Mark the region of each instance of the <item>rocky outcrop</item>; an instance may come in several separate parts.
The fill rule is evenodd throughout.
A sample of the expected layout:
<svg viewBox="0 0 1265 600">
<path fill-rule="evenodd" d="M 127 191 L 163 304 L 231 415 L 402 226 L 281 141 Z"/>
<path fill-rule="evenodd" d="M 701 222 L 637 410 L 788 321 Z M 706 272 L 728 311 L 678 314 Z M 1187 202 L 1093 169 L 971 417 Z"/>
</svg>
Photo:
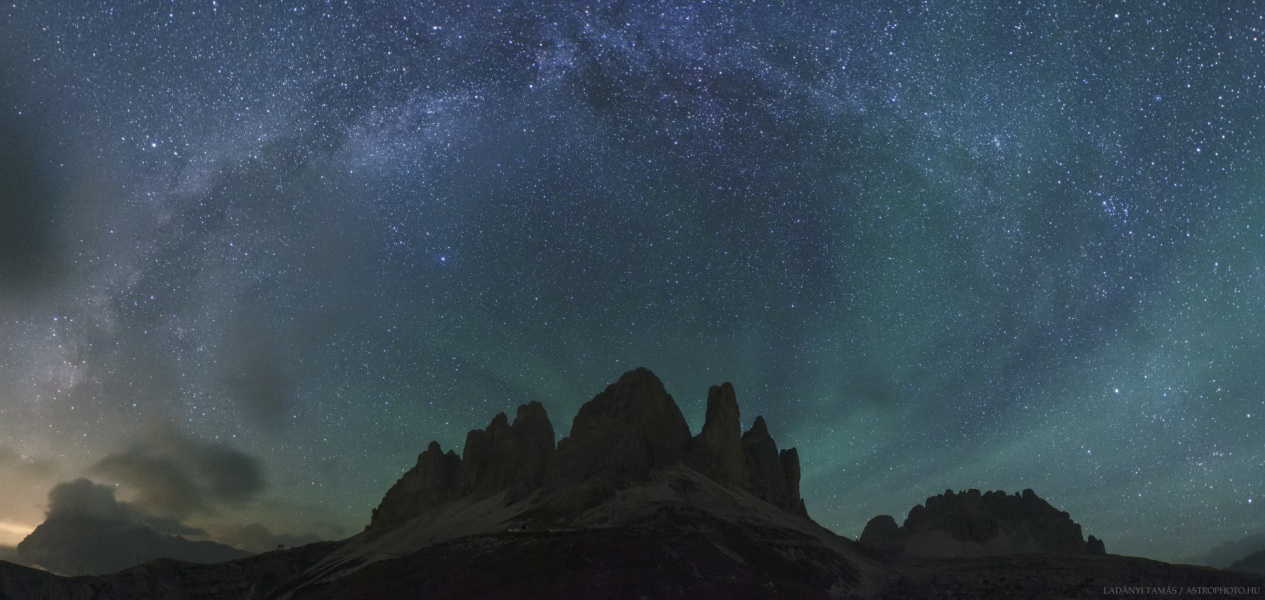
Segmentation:
<svg viewBox="0 0 1265 600">
<path fill-rule="evenodd" d="M 1067 513 L 1056 509 L 1029 489 L 1012 495 L 999 491 L 982 493 L 975 488 L 962 493 L 947 490 L 944 494 L 928 498 L 924 505 L 916 505 L 898 529 L 893 518 L 883 514 L 870 520 L 859 542 L 872 548 L 925 557 L 996 556 L 1018 554 L 1053 554 L 1058 555 L 1105 554 L 1105 545 L 1092 535 L 1088 543 L 1082 536 L 1081 528 Z"/>
<path fill-rule="evenodd" d="M 791 448 L 779 451 L 779 459 L 782 464 L 788 500 L 788 505 L 783 508 L 802 515 L 807 515 L 806 506 L 800 495 L 800 489 L 801 469 L 797 449 Z"/>
<path fill-rule="evenodd" d="M 554 432 L 542 405 L 537 401 L 519 407 L 514 423 L 510 425 L 504 413 L 498 413 L 486 429 L 469 431 L 457 476 L 455 497 L 477 496 L 482 497 L 505 491 L 513 491 L 516 497 L 520 497 L 541 483 L 555 450 Z"/>
<path fill-rule="evenodd" d="M 764 417 L 757 416 L 750 430 L 741 434 L 740 415 L 733 386 L 727 383 L 709 388 L 705 421 L 700 434 L 691 440 L 688 462 L 691 467 L 719 483 L 740 488 L 783 509 L 802 515 L 807 515 L 799 490 L 801 471 L 796 449 L 779 450 L 768 430 Z"/>
<path fill-rule="evenodd" d="M 457 476 L 455 495 L 459 497 L 475 494 L 486 494 L 504 485 L 505 473 L 510 465 L 505 463 L 502 453 L 511 443 L 510 427 L 504 412 L 496 414 L 487 428 L 468 431 Z"/>
<path fill-rule="evenodd" d="M 541 490 L 557 491 L 580 485 L 591 485 L 596 490 L 609 490 L 648 480 L 652 472 L 683 463 L 716 482 L 741 489 L 786 510 L 807 515 L 799 493 L 800 467 L 796 449 L 778 450 L 763 418 L 758 416 L 750 430 L 741 434 L 740 415 L 733 386 L 727 383 L 709 388 L 705 423 L 698 436 L 693 437 L 680 410 L 659 379 L 646 368 L 629 371 L 582 407 L 572 423 L 570 436 L 555 444 L 554 430 L 542 405 L 535 401 L 520 407 L 512 425 L 504 413 L 497 414 L 486 429 L 469 431 L 461 457 L 432 442 L 416 463 L 387 493 L 373 515 L 368 530 L 383 532 L 444 504 L 463 499 L 482 499 L 504 492 L 507 505 L 518 502 Z"/>
<path fill-rule="evenodd" d="M 757 416 L 750 430 L 743 434 L 741 441 L 746 460 L 746 465 L 750 479 L 749 492 L 781 508 L 790 508 L 790 494 L 786 484 L 787 480 L 786 473 L 775 442 L 768 432 L 766 423 L 762 416 Z"/>
<path fill-rule="evenodd" d="M 692 440 L 689 462 L 692 467 L 718 483 L 736 485 L 745 489 L 749 486 L 749 473 L 746 466 L 746 459 L 741 441 L 741 431 L 740 414 L 733 386 L 727 382 L 719 386 L 709 387 L 704 424 L 699 434 Z"/>
<path fill-rule="evenodd" d="M 379 506 L 373 510 L 369 529 L 379 530 L 393 527 L 454 498 L 456 490 L 457 473 L 461 460 L 453 451 L 443 452 L 438 442 L 432 441 L 425 452 L 420 454 L 414 467 L 404 474 L 387 492 Z"/>
<path fill-rule="evenodd" d="M 879 515 L 872 518 L 866 525 L 858 541 L 864 546 L 877 549 L 890 550 L 898 549 L 902 544 L 901 531 L 894 518 L 889 515 Z"/>
<path fill-rule="evenodd" d="M 375 530 L 389 529 L 440 505 L 459 498 L 484 497 L 507 491 L 507 501 L 512 502 L 523 498 L 542 483 L 555 451 L 554 432 L 543 406 L 537 401 L 519 407 L 514 423 L 510 424 L 504 413 L 498 413 L 486 429 L 469 431 L 461 458 L 451 451 L 444 453 L 437 442 L 431 442 L 427 450 L 419 455 L 417 464 L 389 489 L 378 508 L 374 509 L 368 529 Z"/>
<path fill-rule="evenodd" d="M 524 497 L 542 485 L 553 461 L 556 448 L 555 432 L 543 406 L 538 402 L 534 401 L 519 407 L 512 427 L 515 451 L 518 455 L 515 460 L 516 467 L 514 477 L 508 481 L 510 495 L 509 502 Z"/>
</svg>

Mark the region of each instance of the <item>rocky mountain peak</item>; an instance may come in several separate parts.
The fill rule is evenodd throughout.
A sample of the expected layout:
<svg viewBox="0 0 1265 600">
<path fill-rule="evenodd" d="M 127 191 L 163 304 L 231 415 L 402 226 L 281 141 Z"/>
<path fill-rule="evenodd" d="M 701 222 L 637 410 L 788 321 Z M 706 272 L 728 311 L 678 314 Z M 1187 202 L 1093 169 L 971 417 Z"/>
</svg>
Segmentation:
<svg viewBox="0 0 1265 600">
<path fill-rule="evenodd" d="M 519 454 L 513 478 L 509 483 L 507 502 L 514 502 L 528 495 L 542 484 L 553 460 L 556 447 L 555 432 L 542 404 L 536 401 L 519 406 L 512 426 L 514 451 Z"/>
<path fill-rule="evenodd" d="M 545 427 L 552 433 L 552 426 L 543 405 L 537 401 L 533 401 L 519 406 L 512 426 L 516 429 L 524 427 L 536 428 Z"/>
<path fill-rule="evenodd" d="M 461 460 L 452 450 L 444 454 L 439 443 L 432 440 L 424 452 L 419 454 L 416 464 L 389 490 L 378 507 L 372 513 L 370 528 L 383 529 L 396 526 L 423 512 L 450 500 L 455 496 L 457 473 Z"/>
<path fill-rule="evenodd" d="M 647 369 L 639 368 L 622 375 L 618 380 L 581 407 L 572 424 L 570 435 L 559 443 L 556 468 L 551 476 L 555 484 L 574 483 L 592 477 L 611 478 L 621 480 L 643 480 L 653 469 L 667 467 L 683 459 L 686 446 L 691 438 L 689 428 L 680 410 L 657 376 Z"/>
<path fill-rule="evenodd" d="M 469 431 L 461 457 L 432 441 L 413 467 L 386 494 L 367 528 L 382 532 L 450 501 L 491 497 L 504 491 L 506 504 L 518 502 L 542 490 L 559 491 L 590 482 L 609 488 L 647 481 L 652 472 L 683 463 L 717 483 L 742 489 L 783 509 L 806 515 L 799 493 L 800 466 L 796 450 L 778 450 L 763 417 L 757 417 L 751 429 L 741 434 L 740 415 L 733 384 L 725 383 L 709 388 L 705 422 L 698 436 L 692 437 L 684 416 L 657 376 L 646 368 L 630 371 L 582 406 L 572 423 L 570 435 L 555 444 L 555 432 L 542 404 L 533 401 L 519 407 L 512 425 L 504 413 L 498 413 L 486 428 Z"/>
<path fill-rule="evenodd" d="M 743 435 L 744 443 L 748 437 L 755 438 L 762 438 L 767 437 L 771 439 L 766 422 L 762 416 L 757 416 L 752 425 L 751 429 Z"/>
<path fill-rule="evenodd" d="M 769 435 L 767 425 L 762 416 L 757 416 L 750 430 L 742 435 L 741 440 L 749 480 L 748 491 L 778 507 L 795 512 L 803 512 L 802 504 L 799 500 L 798 487 L 799 467 L 797 454 L 787 456 L 788 462 L 793 462 L 794 476 L 794 487 L 792 491 L 786 467 L 773 438 Z"/>
</svg>

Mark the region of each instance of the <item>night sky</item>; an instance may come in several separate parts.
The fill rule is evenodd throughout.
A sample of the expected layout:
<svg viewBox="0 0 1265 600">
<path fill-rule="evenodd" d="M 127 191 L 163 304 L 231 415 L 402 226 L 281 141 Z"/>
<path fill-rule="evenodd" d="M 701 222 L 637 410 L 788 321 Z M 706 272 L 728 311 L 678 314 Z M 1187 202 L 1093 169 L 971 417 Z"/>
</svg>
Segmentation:
<svg viewBox="0 0 1265 600">
<path fill-rule="evenodd" d="M 733 381 L 746 425 L 763 413 L 780 447 L 798 446 L 808 512 L 822 524 L 854 537 L 874 514 L 897 514 L 946 489 L 1033 489 L 1119 553 L 1174 560 L 1265 529 L 1265 5 L 1245 2 L 736 2 L 291 2 L 267 8 L 229 1 L 48 1 L 0 6 L 0 544 L 13 545 L 43 520 L 54 485 L 84 477 L 155 528 L 249 546 L 350 536 L 431 438 L 459 451 L 466 432 L 531 399 L 543 402 L 562 437 L 579 406 L 628 369 L 643 365 L 658 373 L 697 433 L 709 385 Z"/>
</svg>

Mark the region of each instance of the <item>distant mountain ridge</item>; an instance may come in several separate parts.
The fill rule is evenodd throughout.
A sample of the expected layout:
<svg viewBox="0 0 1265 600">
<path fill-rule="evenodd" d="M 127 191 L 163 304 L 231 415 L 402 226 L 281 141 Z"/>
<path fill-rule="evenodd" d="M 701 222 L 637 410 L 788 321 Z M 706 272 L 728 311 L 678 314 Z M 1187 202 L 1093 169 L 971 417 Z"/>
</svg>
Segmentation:
<svg viewBox="0 0 1265 600">
<path fill-rule="evenodd" d="M 1235 562 L 1228 567 L 1229 570 L 1241 572 L 1265 575 L 1265 550 L 1261 550 L 1247 556 Z"/>
<path fill-rule="evenodd" d="M 365 530 L 346 540 L 299 547 L 213 565 L 194 565 L 162 560 L 106 576 L 65 578 L 0 562 L 0 598 L 251 600 L 341 600 L 424 597 L 429 599 L 502 598 L 850 598 L 895 599 L 942 597 L 1098 597 L 1109 587 L 1135 584 L 1261 587 L 1262 576 L 1102 554 L 1102 545 L 1082 539 L 1079 525 L 1028 490 L 1021 494 L 949 492 L 913 509 L 902 527 L 889 516 L 873 519 L 860 543 L 834 534 L 809 518 L 799 491 L 800 466 L 795 449 L 779 450 L 761 417 L 744 433 L 732 385 L 709 388 L 705 422 L 698 435 L 692 435 L 677 405 L 650 370 L 638 369 L 624 374 L 579 410 L 568 437 L 558 442 L 542 405 L 532 402 L 519 408 L 513 421 L 499 413 L 486 429 L 470 431 L 461 457 L 431 442 L 415 463 L 384 495 Z M 922 554 L 903 550 L 924 535 L 951 548 L 987 546 L 998 553 Z"/>
<path fill-rule="evenodd" d="M 1073 521 L 1068 513 L 1057 509 L 1028 489 L 1013 495 L 1000 491 L 981 492 L 976 488 L 960 493 L 948 490 L 913 507 L 902 525 L 898 526 L 890 515 L 878 515 L 868 522 L 859 540 L 863 546 L 912 556 L 937 558 L 999 556 L 1020 554 L 1105 555 L 1105 543 L 1091 535 L 1087 541 L 1082 535 L 1081 526 Z"/>
<path fill-rule="evenodd" d="M 252 553 L 211 541 L 193 541 L 177 535 L 164 534 L 140 525 L 122 525 L 85 516 L 51 516 L 18 545 L 19 556 L 62 575 L 91 575 L 111 573 L 158 558 L 165 558 L 194 563 L 217 563 L 251 556 Z M 66 545 L 76 550 L 71 554 L 55 551 Z"/>
<path fill-rule="evenodd" d="M 50 491 L 46 519 L 15 547 L 15 559 L 66 576 L 103 574 L 119 571 L 154 559 L 167 558 L 196 563 L 215 563 L 246 557 L 252 553 L 211 541 L 192 541 L 182 535 L 203 535 L 204 531 L 188 527 L 175 520 L 155 516 L 128 502 L 116 500 L 113 487 L 97 484 L 85 478 L 56 484 Z"/>
</svg>

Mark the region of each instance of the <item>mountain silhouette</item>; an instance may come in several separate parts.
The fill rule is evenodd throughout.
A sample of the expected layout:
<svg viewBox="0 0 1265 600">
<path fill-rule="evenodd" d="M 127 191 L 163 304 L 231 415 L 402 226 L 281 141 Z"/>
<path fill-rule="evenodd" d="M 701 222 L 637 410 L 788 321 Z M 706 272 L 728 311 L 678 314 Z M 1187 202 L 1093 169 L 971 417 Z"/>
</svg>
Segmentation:
<svg viewBox="0 0 1265 600">
<path fill-rule="evenodd" d="M 867 547 L 913 556 L 946 558 L 950 557 L 997 556 L 1018 554 L 1105 555 L 1105 543 L 1091 535 L 1088 540 L 1082 537 L 1081 526 L 1075 523 L 1068 513 L 1056 509 L 1030 489 L 1011 495 L 998 491 L 982 493 L 975 488 L 959 494 L 947 489 L 944 494 L 931 497 L 911 510 L 903 525 L 897 528 L 893 518 L 887 515 L 876 516 L 868 523 L 859 541 Z"/>
<path fill-rule="evenodd" d="M 287 599 L 428 598 L 784 598 L 1084 597 L 1108 594 L 1113 585 L 1263 586 L 1261 576 L 1105 554 L 1099 540 L 1082 538 L 1080 526 L 1029 490 L 1017 495 L 973 490 L 931 497 L 898 526 L 892 517 L 875 517 L 858 543 L 814 523 L 800 494 L 800 464 L 796 449 L 779 449 L 765 420 L 758 416 L 744 433 L 734 387 L 728 383 L 709 388 L 704 426 L 693 435 L 675 401 L 652 372 L 640 369 L 628 372 L 580 408 L 566 438 L 557 441 L 543 405 L 534 402 L 519 407 L 512 422 L 505 413 L 495 415 L 486 428 L 469 432 L 460 455 L 432 441 L 372 510 L 365 530 L 343 541 L 314 544 L 210 566 L 158 561 L 112 575 L 66 579 L 0 562 L 0 598 L 56 597 L 109 599 L 138 597 Z"/>
</svg>

